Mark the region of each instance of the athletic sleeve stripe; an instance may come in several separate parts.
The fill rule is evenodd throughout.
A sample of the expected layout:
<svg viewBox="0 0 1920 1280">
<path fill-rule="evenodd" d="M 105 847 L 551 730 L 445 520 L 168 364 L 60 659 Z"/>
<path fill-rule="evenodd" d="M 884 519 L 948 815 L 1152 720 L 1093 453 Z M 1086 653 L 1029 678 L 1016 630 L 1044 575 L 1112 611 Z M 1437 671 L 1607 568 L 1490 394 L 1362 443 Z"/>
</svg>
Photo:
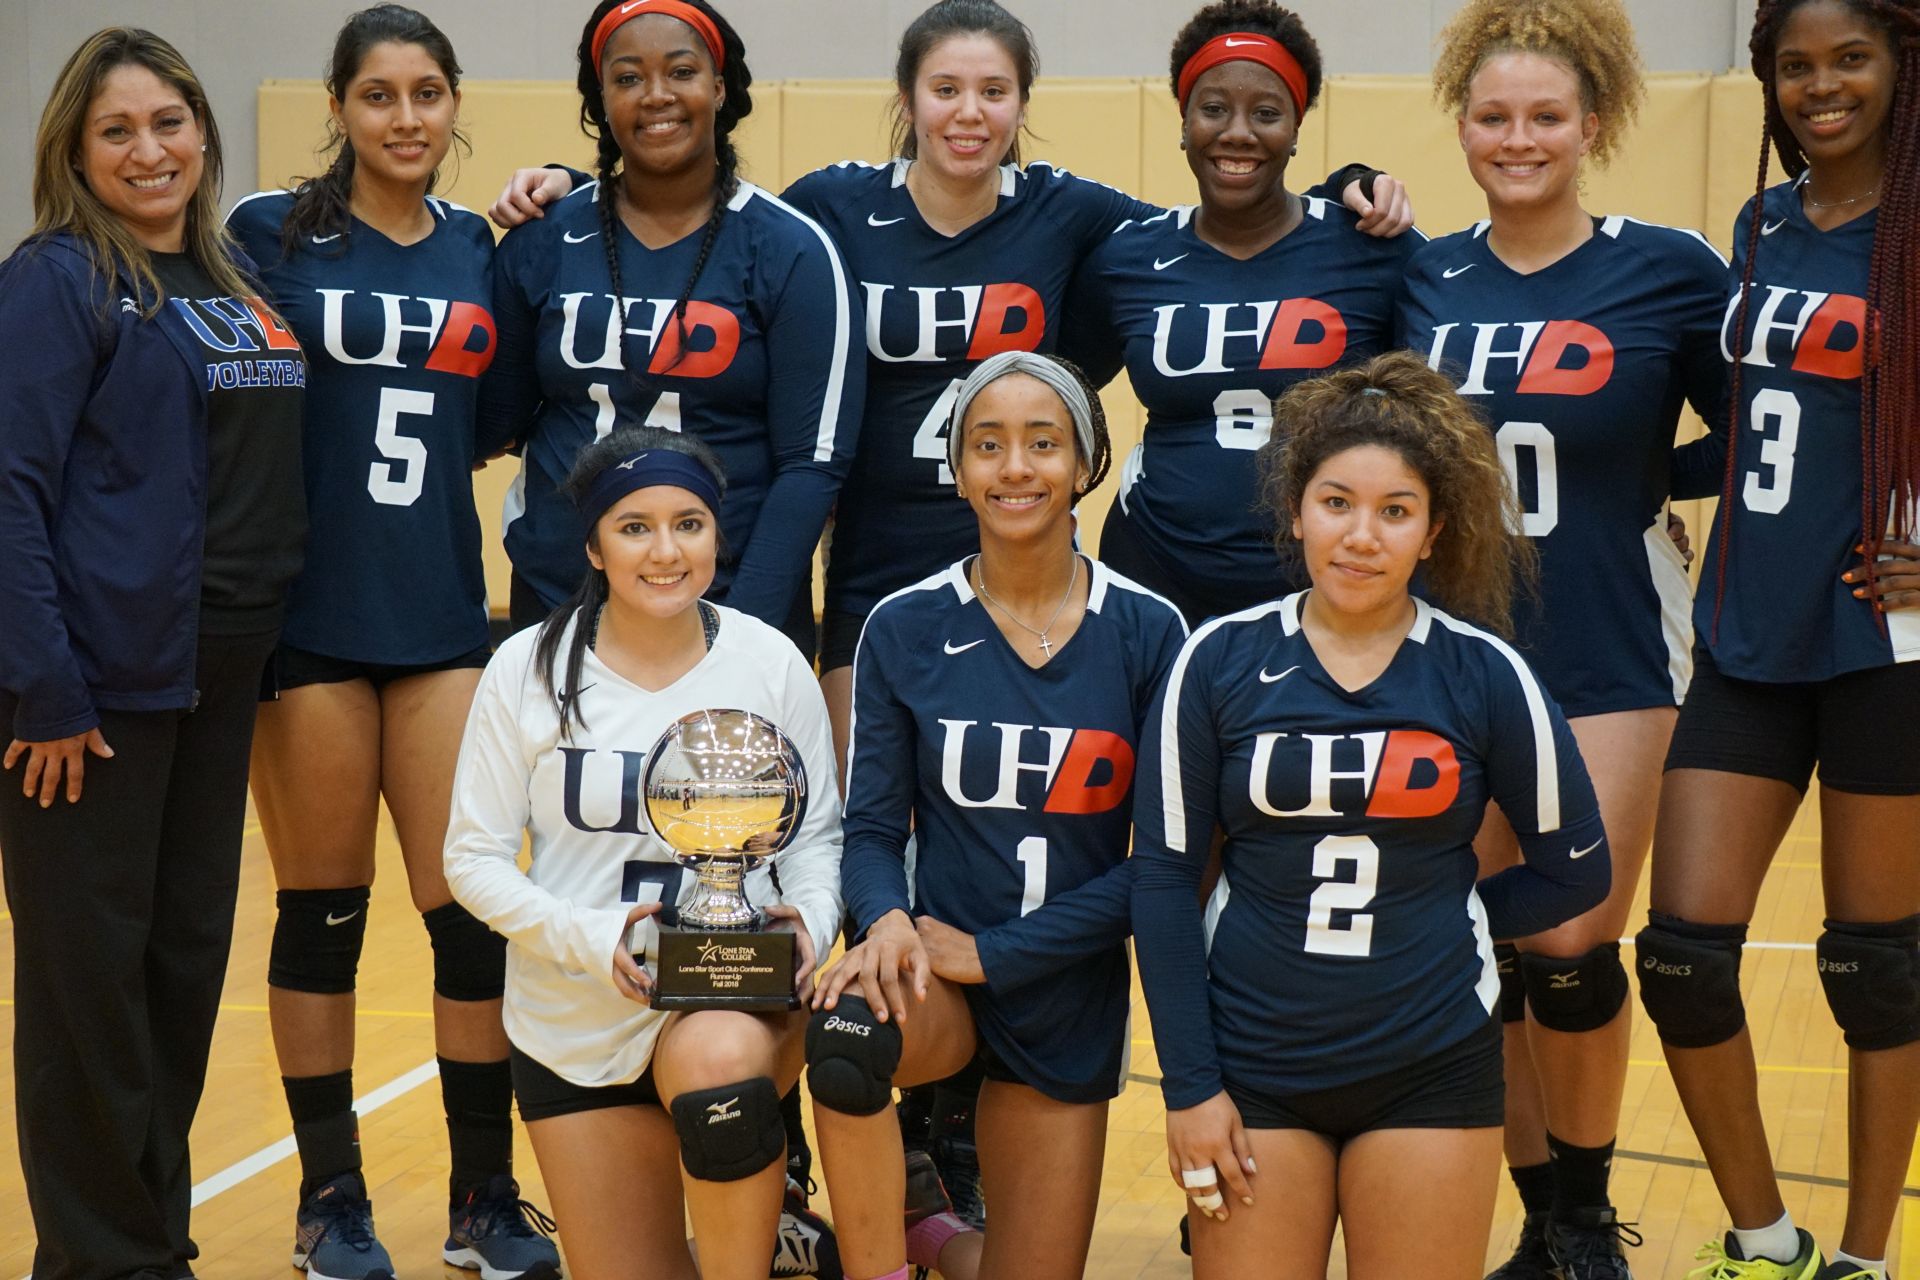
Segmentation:
<svg viewBox="0 0 1920 1280">
<path fill-rule="evenodd" d="M 751 188 L 751 193 L 790 215 L 810 230 L 823 246 L 832 269 L 834 281 L 834 339 L 827 385 L 822 400 L 822 409 L 816 435 L 815 462 L 828 462 L 834 457 L 836 433 L 842 410 L 846 366 L 851 338 L 851 305 L 847 274 L 838 249 L 831 238 L 818 223 L 803 213 L 762 189 L 743 183 L 743 188 Z"/>
<path fill-rule="evenodd" d="M 1226 625 L 1254 621 L 1284 607 L 1286 600 L 1268 602 L 1238 613 L 1215 618 L 1206 623 L 1183 644 L 1169 675 L 1162 707 L 1160 730 L 1161 738 L 1160 765 L 1164 839 L 1170 849 L 1189 852 L 1179 748 L 1179 706 L 1188 665 L 1193 653 L 1217 631 Z M 1209 832 L 1203 838 L 1211 840 Z"/>
<path fill-rule="evenodd" d="M 1432 616 L 1450 631 L 1476 638 L 1492 646 L 1511 666 L 1519 682 L 1529 714 L 1533 734 L 1536 766 L 1536 815 L 1538 832 L 1556 831 L 1561 826 L 1558 761 L 1552 722 L 1544 694 L 1532 671 L 1518 653 L 1497 637 L 1456 619 L 1436 608 Z"/>
</svg>

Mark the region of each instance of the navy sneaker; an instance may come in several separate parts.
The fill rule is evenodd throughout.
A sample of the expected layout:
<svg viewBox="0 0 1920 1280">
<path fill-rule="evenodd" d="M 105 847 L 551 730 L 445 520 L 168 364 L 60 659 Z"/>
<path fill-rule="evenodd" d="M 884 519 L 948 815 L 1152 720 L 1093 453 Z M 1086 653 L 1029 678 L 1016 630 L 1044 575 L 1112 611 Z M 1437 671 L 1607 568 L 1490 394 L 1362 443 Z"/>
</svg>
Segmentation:
<svg viewBox="0 0 1920 1280">
<path fill-rule="evenodd" d="M 932 1153 L 934 1163 L 951 1203 L 953 1213 L 974 1230 L 984 1232 L 987 1213 L 981 1189 L 980 1170 L 974 1142 L 956 1137 L 940 1137 L 934 1141 Z"/>
<path fill-rule="evenodd" d="M 829 1223 L 807 1207 L 807 1195 L 801 1184 L 789 1178 L 778 1225 L 770 1273 L 775 1278 L 812 1277 L 818 1280 L 845 1280 L 835 1235 Z"/>
<path fill-rule="evenodd" d="M 394 1280 L 393 1263 L 374 1235 L 372 1209 L 361 1173 L 355 1171 L 336 1176 L 313 1191 L 299 1206 L 296 1216 L 296 1239 L 290 1265 L 305 1272 L 309 1280 Z"/>
<path fill-rule="evenodd" d="M 1564 1217 L 1554 1216 L 1548 1224 L 1548 1242 L 1563 1280 L 1634 1280 L 1621 1245 L 1640 1246 L 1644 1241 L 1632 1224 L 1619 1222 L 1614 1208 L 1602 1207 L 1572 1211 Z"/>
<path fill-rule="evenodd" d="M 1508 1260 L 1488 1275 L 1487 1280 L 1558 1280 L 1561 1272 L 1548 1243 L 1549 1216 L 1545 1211 L 1525 1214 L 1515 1250 Z"/>
<path fill-rule="evenodd" d="M 449 1233 L 442 1256 L 448 1265 L 479 1272 L 483 1280 L 559 1280 L 561 1274 L 558 1252 L 551 1238 L 556 1223 L 534 1205 L 520 1198 L 520 1188 L 510 1174 L 496 1174 L 482 1187 L 475 1190 L 450 1210 Z"/>
</svg>

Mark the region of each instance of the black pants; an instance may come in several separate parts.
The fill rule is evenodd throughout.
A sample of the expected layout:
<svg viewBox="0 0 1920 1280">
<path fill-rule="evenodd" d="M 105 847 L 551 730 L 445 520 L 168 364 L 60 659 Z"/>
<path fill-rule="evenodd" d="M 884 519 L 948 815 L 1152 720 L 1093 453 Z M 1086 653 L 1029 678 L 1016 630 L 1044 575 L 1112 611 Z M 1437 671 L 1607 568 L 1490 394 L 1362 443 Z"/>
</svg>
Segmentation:
<svg viewBox="0 0 1920 1280">
<path fill-rule="evenodd" d="M 0 847 L 15 944 L 15 1082 L 19 1148 L 36 1236 L 35 1280 L 162 1280 L 195 1253 L 188 1234 L 191 1184 L 187 1137 L 202 1091 L 233 928 L 251 739 L 262 671 L 276 639 L 269 636 L 202 637 L 198 657 L 199 704 L 194 711 L 101 712 L 101 732 L 115 756 L 87 758 L 82 799 L 70 806 L 62 794 L 48 810 L 20 794 L 22 763 L 0 778 Z M 0 692 L 0 726 L 11 726 L 18 699 Z"/>
</svg>

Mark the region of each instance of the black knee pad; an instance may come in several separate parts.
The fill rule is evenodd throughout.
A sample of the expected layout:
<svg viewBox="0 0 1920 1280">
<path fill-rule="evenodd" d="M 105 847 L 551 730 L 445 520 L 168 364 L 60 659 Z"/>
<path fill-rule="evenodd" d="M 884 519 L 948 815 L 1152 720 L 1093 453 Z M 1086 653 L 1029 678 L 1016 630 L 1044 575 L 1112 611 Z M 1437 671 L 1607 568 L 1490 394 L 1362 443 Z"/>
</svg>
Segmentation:
<svg viewBox="0 0 1920 1280">
<path fill-rule="evenodd" d="M 1500 988 L 1498 1012 L 1503 1023 L 1515 1023 L 1524 1021 L 1526 1006 L 1526 990 L 1519 967 L 1519 952 L 1512 943 L 1496 943 L 1493 948 Z"/>
<path fill-rule="evenodd" d="M 473 1002 L 501 999 L 504 991 L 506 941 L 455 901 L 425 912 L 422 917 L 433 950 L 434 992 L 450 1000 Z"/>
<path fill-rule="evenodd" d="M 358 963 L 364 942 L 370 887 L 312 890 L 279 890 L 276 895 L 277 916 L 270 948 L 268 979 L 270 987 L 316 994 L 345 994 L 355 990 Z"/>
<path fill-rule="evenodd" d="M 1568 960 L 1525 952 L 1519 960 L 1527 1001 L 1539 1025 L 1550 1030 L 1577 1033 L 1595 1030 L 1611 1022 L 1627 1001 L 1629 983 L 1619 957 L 1620 943 L 1609 942 Z"/>
<path fill-rule="evenodd" d="M 1816 947 L 1820 977 L 1830 1008 L 1849 1048 L 1868 1051 L 1889 1049 L 1920 1041 L 1920 914 L 1892 922 L 1873 924 L 1851 923 L 1828 919 Z"/>
<path fill-rule="evenodd" d="M 893 1103 L 892 1081 L 900 1060 L 903 1040 L 895 1023 L 878 1021 L 869 1003 L 859 996 L 841 995 L 834 1009 L 814 1012 L 805 1035 L 808 1087 L 816 1102 L 842 1114 L 864 1116 L 878 1113 Z"/>
<path fill-rule="evenodd" d="M 1747 931 L 1746 925 L 1705 925 L 1652 910 L 1649 925 L 1636 936 L 1636 958 L 1642 1001 L 1663 1043 L 1682 1048 L 1702 1048 L 1722 1043 L 1737 1034 L 1745 1026 L 1745 1011 L 1738 984 L 1741 953 Z"/>
<path fill-rule="evenodd" d="M 771 1078 L 757 1076 L 717 1088 L 684 1093 L 675 1098 L 670 1109 L 680 1142 L 682 1161 L 690 1175 L 703 1181 L 726 1182 L 746 1179 L 782 1159 L 785 1148 L 785 1131 L 778 1092 Z"/>
</svg>

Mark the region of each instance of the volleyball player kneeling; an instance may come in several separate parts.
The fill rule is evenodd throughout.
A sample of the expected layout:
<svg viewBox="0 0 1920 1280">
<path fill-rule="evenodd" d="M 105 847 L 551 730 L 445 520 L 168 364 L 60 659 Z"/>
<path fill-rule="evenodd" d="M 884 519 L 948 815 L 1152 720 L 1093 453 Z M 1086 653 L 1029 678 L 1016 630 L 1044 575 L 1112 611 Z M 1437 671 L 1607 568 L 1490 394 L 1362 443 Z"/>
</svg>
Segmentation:
<svg viewBox="0 0 1920 1280">
<path fill-rule="evenodd" d="M 643 963 L 658 937 L 649 917 L 692 892 L 691 878 L 646 828 L 639 790 L 646 752 L 675 719 L 704 707 L 756 711 L 787 732 L 816 780 L 834 776 L 827 711 L 809 667 L 782 633 L 746 614 L 699 599 L 714 578 L 723 477 L 711 450 L 694 435 L 628 427 L 586 447 L 565 484 L 588 530 L 589 577 L 578 592 L 543 624 L 507 640 L 485 671 L 461 748 L 446 855 L 447 880 L 458 901 L 509 940 L 503 1023 L 512 1044 L 513 1085 L 558 1219 L 571 1273 L 580 1277 L 694 1280 L 681 1223 L 689 1209 L 704 1280 L 765 1280 L 785 1183 L 780 1095 L 800 1072 L 804 1015 L 713 1011 L 667 1014 L 648 1007 L 654 983 Z M 781 858 L 777 885 L 765 868 L 748 877 L 748 896 L 798 935 L 801 986 L 838 931 L 839 814 L 833 787 L 814 785 L 798 836 Z M 531 839 L 531 866 L 524 873 L 517 863 L 523 832 Z"/>
<path fill-rule="evenodd" d="M 1171 1171 L 1202 1216 L 1190 1219 L 1196 1277 L 1325 1274 L 1336 1216 L 1344 1222 L 1349 1277 L 1478 1278 L 1496 1196 L 1503 1095 L 1493 940 L 1533 934 L 1592 908 L 1607 894 L 1611 865 L 1593 791 L 1565 719 L 1515 650 L 1480 626 L 1505 629 L 1516 570 L 1529 559 L 1492 437 L 1444 378 L 1407 352 L 1294 387 L 1275 404 L 1275 438 L 1262 451 L 1265 496 L 1304 562 L 1311 589 L 1207 623 L 1183 648 L 1145 740 L 1136 809 L 1135 933 L 1163 1076 Z M 1490 799 L 1513 820 L 1525 861 L 1475 885 L 1472 839 Z M 1222 870 L 1202 917 L 1199 889 L 1218 835 Z M 1425 599 L 1409 593 L 1417 569 Z"/>
</svg>

